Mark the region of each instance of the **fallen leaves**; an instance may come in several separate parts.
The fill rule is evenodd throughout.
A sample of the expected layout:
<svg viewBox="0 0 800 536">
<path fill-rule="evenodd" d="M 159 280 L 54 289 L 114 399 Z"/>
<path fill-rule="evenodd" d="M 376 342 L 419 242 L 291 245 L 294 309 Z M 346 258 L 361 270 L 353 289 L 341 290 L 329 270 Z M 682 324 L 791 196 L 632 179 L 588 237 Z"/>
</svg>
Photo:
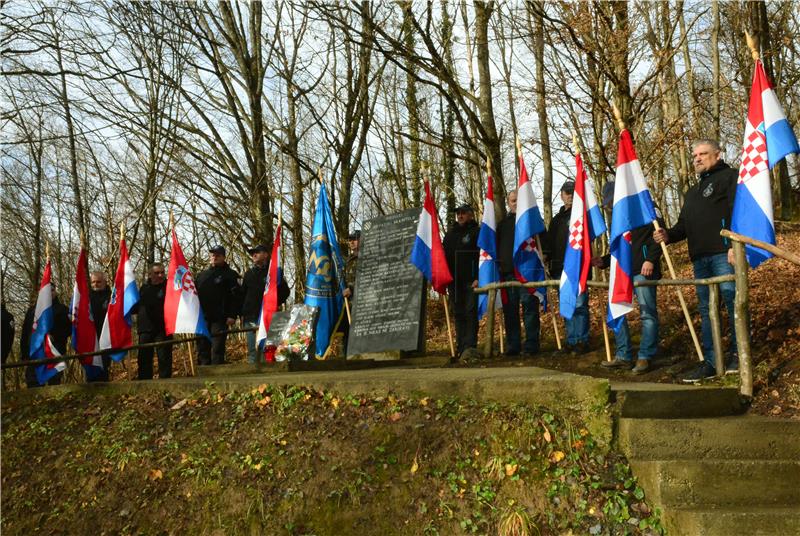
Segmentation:
<svg viewBox="0 0 800 536">
<path fill-rule="evenodd" d="M 557 463 L 561 461 L 565 458 L 565 454 L 563 451 L 557 450 L 550 455 L 550 461 L 554 463 Z"/>
<path fill-rule="evenodd" d="M 188 399 L 182 399 L 171 407 L 170 409 L 173 410 L 178 410 L 184 407 L 188 403 Z"/>
<path fill-rule="evenodd" d="M 154 469 L 150 470 L 148 475 L 148 479 L 152 481 L 159 480 L 163 479 L 163 474 L 162 470 L 158 469 Z"/>
</svg>

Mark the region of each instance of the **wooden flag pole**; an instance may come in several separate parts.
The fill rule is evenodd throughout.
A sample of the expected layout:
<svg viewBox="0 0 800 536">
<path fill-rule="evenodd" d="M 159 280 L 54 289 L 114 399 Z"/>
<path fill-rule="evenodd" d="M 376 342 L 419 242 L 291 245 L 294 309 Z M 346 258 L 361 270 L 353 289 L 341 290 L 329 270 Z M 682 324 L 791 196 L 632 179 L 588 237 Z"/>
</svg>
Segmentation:
<svg viewBox="0 0 800 536">
<path fill-rule="evenodd" d="M 562 346 L 556 315 L 550 314 L 551 318 L 558 350 L 562 350 Z M 521 142 L 518 135 L 516 141 L 517 154 L 519 159 L 522 160 Z M 539 235 L 536 235 L 536 240 L 540 256 L 543 251 Z M 549 274 L 547 268 L 544 264 L 544 260 L 542 255 L 543 266 L 545 273 L 545 277 L 549 279 Z M 524 291 L 528 291 L 527 287 Z"/>
<path fill-rule="evenodd" d="M 689 329 L 699 361 L 704 361 L 703 351 L 701 347 L 682 291 L 680 287 L 676 287 L 676 289 L 685 320 Z M 666 245 L 664 242 L 659 242 L 668 267 L 671 279 L 677 279 L 673 264 Z M 620 112 L 616 105 L 612 104 L 614 114 L 621 132 L 626 128 Z M 656 231 L 662 230 L 656 219 L 652 223 Z"/>
<path fill-rule="evenodd" d="M 607 305 L 605 305 L 603 309 L 605 313 L 601 319 L 604 341 L 604 345 L 606 356 L 608 362 L 612 361 L 608 328 L 606 321 L 607 313 Z M 573 130 L 572 136 L 575 155 L 582 155 L 581 147 L 577 133 Z M 605 273 L 596 268 L 593 268 L 595 278 L 599 278 L 600 280 L 605 281 Z M 592 249 L 592 257 L 594 257 L 594 249 Z M 588 287 L 586 291 L 588 292 Z"/>
<path fill-rule="evenodd" d="M 753 38 L 748 31 L 745 31 L 745 37 L 748 48 L 750 49 L 752 58 L 754 61 L 758 61 L 760 59 L 760 55 L 757 44 Z"/>
<path fill-rule="evenodd" d="M 451 358 L 455 358 L 456 356 L 455 348 L 451 324 L 449 310 L 449 303 L 446 290 L 443 294 L 444 299 L 445 311 L 447 327 L 448 337 L 448 342 L 449 342 Z M 429 177 L 427 167 L 423 167 L 422 171 L 424 180 L 429 183 Z M 438 213 L 431 216 L 437 218 L 437 223 L 439 217 Z"/>
<path fill-rule="evenodd" d="M 500 336 L 499 345 L 501 354 L 505 353 L 504 352 L 504 338 L 503 323 L 499 321 Z M 492 175 L 492 169 L 491 156 L 487 155 L 486 163 L 487 175 L 491 177 Z M 493 333 L 489 334 L 491 335 L 493 341 Z M 504 321 L 504 312 L 502 317 Z M 493 260 L 496 262 L 496 259 Z"/>
</svg>

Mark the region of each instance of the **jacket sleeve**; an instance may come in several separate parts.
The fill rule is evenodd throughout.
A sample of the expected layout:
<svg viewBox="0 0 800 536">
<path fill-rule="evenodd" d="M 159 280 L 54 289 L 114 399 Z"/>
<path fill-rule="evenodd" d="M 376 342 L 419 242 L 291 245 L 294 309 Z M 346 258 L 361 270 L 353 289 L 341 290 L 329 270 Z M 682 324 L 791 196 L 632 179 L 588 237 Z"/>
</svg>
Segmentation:
<svg viewBox="0 0 800 536">
<path fill-rule="evenodd" d="M 601 269 L 608 269 L 610 266 L 610 254 L 607 254 L 600 257 L 602 264 Z"/>
<path fill-rule="evenodd" d="M 667 233 L 669 238 L 669 243 L 678 242 L 686 239 L 685 218 L 685 202 L 684 205 L 681 209 L 678 219 L 673 227 L 667 229 Z"/>
<path fill-rule="evenodd" d="M 226 318 L 233 318 L 240 316 L 243 303 L 243 299 L 242 288 L 238 281 L 239 275 L 235 271 L 231 270 L 229 277 L 230 278 L 228 290 L 228 295 L 225 300 L 225 314 Z"/>
</svg>

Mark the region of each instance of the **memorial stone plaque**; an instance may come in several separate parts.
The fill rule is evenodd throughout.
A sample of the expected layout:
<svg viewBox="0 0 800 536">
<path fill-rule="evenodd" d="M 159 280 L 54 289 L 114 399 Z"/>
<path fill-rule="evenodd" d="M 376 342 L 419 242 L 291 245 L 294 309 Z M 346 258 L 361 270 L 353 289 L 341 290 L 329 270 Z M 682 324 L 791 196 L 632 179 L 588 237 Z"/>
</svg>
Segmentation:
<svg viewBox="0 0 800 536">
<path fill-rule="evenodd" d="M 347 352 L 348 356 L 360 354 L 391 351 L 424 352 L 424 334 L 425 286 L 423 276 L 409 261 L 415 238 L 420 209 L 416 208 L 367 221 L 363 226 L 357 268 L 354 300 L 352 306 L 352 321 Z"/>
<path fill-rule="evenodd" d="M 288 324 L 290 319 L 290 311 L 278 311 L 273 314 L 267 335 L 265 343 L 266 346 L 273 346 L 277 347 L 281 342 L 282 338 L 282 333 Z"/>
</svg>

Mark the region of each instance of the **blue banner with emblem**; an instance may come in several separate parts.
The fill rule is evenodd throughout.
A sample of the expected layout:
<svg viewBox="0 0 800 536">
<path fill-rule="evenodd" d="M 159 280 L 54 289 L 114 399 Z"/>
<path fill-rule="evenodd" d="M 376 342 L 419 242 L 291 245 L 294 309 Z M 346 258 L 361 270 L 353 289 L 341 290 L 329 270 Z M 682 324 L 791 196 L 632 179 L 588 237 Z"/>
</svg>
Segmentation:
<svg viewBox="0 0 800 536">
<path fill-rule="evenodd" d="M 316 354 L 318 358 L 324 356 L 329 346 L 332 335 L 338 327 L 342 317 L 344 300 L 343 291 L 345 287 L 344 274 L 344 264 L 337 239 L 325 186 L 322 184 L 317 202 L 311 238 L 304 304 L 319 308 L 319 313 L 315 333 Z"/>
</svg>

